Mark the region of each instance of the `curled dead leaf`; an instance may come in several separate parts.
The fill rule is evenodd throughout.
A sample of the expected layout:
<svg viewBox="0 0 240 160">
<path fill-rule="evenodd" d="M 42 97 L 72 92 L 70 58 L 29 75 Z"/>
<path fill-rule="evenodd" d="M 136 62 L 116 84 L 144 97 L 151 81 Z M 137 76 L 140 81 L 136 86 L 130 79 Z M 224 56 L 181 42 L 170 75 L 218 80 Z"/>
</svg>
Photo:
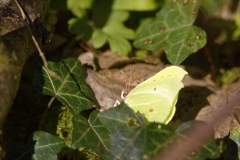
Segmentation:
<svg viewBox="0 0 240 160">
<path fill-rule="evenodd" d="M 214 116 L 223 110 L 228 110 L 227 115 L 219 120 L 218 124 L 216 124 L 214 128 L 215 132 L 215 138 L 222 138 L 228 135 L 230 130 L 234 128 L 238 128 L 238 126 L 236 126 L 236 118 L 234 117 L 240 117 L 240 103 L 225 109 L 229 104 L 232 100 L 232 97 L 235 97 L 236 95 L 240 90 L 240 85 L 232 84 L 225 90 L 219 90 L 219 91 L 215 93 L 210 95 L 207 99 L 209 103 L 210 104 L 201 109 L 196 117 L 196 120 L 202 120 L 208 122 L 210 122 Z"/>
<path fill-rule="evenodd" d="M 78 60 L 83 64 L 81 65 L 85 65 L 92 66 L 94 70 L 96 70 L 96 66 L 94 62 L 94 54 L 91 52 L 87 52 L 83 53 L 78 56 Z"/>
</svg>

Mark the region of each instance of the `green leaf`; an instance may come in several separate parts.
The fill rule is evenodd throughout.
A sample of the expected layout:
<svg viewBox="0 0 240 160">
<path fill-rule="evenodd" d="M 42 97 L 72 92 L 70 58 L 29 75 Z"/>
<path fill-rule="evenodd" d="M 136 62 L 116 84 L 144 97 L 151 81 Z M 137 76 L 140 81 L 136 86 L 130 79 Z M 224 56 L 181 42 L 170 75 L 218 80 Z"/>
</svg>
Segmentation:
<svg viewBox="0 0 240 160">
<path fill-rule="evenodd" d="M 110 7 L 111 9 L 116 10 L 123 10 L 140 11 L 148 11 L 157 9 L 159 6 L 159 2 L 158 2 L 155 0 L 130 0 L 132 1 L 126 0 L 104 0 L 106 4 L 107 3 L 113 4 Z M 90 9 L 94 3 L 95 2 L 96 4 L 96 0 L 80 0 L 82 1 L 76 0 L 67 0 L 68 9 L 71 10 L 75 10 L 73 9 L 78 8 L 80 7 L 86 9 Z"/>
<path fill-rule="evenodd" d="M 67 7 L 76 17 L 81 18 L 86 14 L 84 9 L 89 8 L 90 8 L 93 2 L 93 0 L 80 0 L 82 1 L 76 0 L 67 0 Z"/>
<path fill-rule="evenodd" d="M 142 152 L 144 148 L 145 139 L 144 136 L 144 132 L 143 132 L 145 125 L 144 126 L 145 121 L 144 117 L 140 115 L 135 114 L 133 110 L 132 110 L 127 106 L 123 104 L 122 104 L 114 108 L 112 108 L 99 114 L 100 121 L 109 129 L 110 133 L 110 150 L 108 159 L 141 159 Z"/>
<path fill-rule="evenodd" d="M 168 126 L 163 124 L 155 123 L 151 123 L 147 125 L 146 132 L 146 142 L 145 147 L 143 151 L 143 156 L 146 156 L 147 154 L 147 157 L 152 158 L 156 156 L 160 152 L 163 150 L 165 150 L 166 152 L 166 147 L 171 143 L 176 136 L 176 135 L 172 129 Z M 171 152 L 172 151 L 167 151 L 169 152 Z"/>
<path fill-rule="evenodd" d="M 173 138 L 174 132 L 166 126 L 162 124 L 154 123 L 146 123 L 143 115 L 137 114 L 130 108 L 126 105 L 122 103 L 118 106 L 110 109 L 103 112 L 99 113 L 99 118 L 102 123 L 109 129 L 110 133 L 110 147 L 109 154 L 107 159 L 120 159 L 124 160 L 135 159 L 141 159 L 144 157 L 142 156 L 151 158 L 159 152 L 159 150 L 163 149 L 169 141 Z"/>
<path fill-rule="evenodd" d="M 94 48 L 100 48 L 108 42 L 110 46 L 111 51 L 120 55 L 126 56 L 132 49 L 131 45 L 127 39 L 133 39 L 135 35 L 134 31 L 124 26 L 124 22 L 129 18 L 129 13 L 125 11 L 119 11 L 111 10 L 111 5 L 114 1 L 95 1 L 93 9 L 92 21 L 94 22 L 94 28 L 96 28 L 92 35 L 93 43 Z M 82 37 L 84 42 L 87 42 L 90 38 L 92 32 L 90 26 L 87 25 L 88 19 L 86 15 L 86 11 L 83 8 L 85 2 L 81 5 L 77 4 L 76 6 L 72 5 L 75 3 L 71 0 L 68 5 L 70 10 L 79 18 L 73 18 L 68 21 L 68 27 L 69 31 L 73 34 L 77 34 L 78 37 Z"/>
<path fill-rule="evenodd" d="M 134 42 L 134 46 L 139 48 L 143 48 L 151 50 L 157 50 L 163 47 L 167 55 L 168 60 L 173 64 L 179 64 L 192 53 L 196 52 L 206 44 L 206 33 L 201 29 L 197 27 L 192 25 L 196 18 L 198 9 L 203 0 L 193 1 L 177 0 L 179 1 L 165 1 L 165 3 L 161 10 L 157 14 L 156 19 L 150 22 L 146 23 L 143 29 L 136 37 Z"/>
<path fill-rule="evenodd" d="M 127 55 L 131 50 L 132 49 L 130 44 L 127 39 L 133 39 L 135 35 L 134 31 L 133 30 L 128 28 L 123 25 L 123 22 L 128 19 L 129 15 L 129 13 L 128 12 L 120 11 L 112 11 L 109 16 L 105 24 L 101 24 L 103 20 L 99 20 L 99 15 L 101 15 L 100 10 L 98 12 L 98 10 L 94 12 L 93 18 L 97 25 L 98 29 L 95 30 L 93 34 L 93 44 L 95 48 L 99 48 L 103 46 L 106 42 L 106 40 L 108 41 L 110 45 L 111 51 L 120 55 Z"/>
<path fill-rule="evenodd" d="M 101 29 L 96 29 L 93 33 L 93 37 L 92 35 L 93 39 L 93 44 L 95 48 L 99 48 L 103 46 L 107 41 L 107 36 L 103 33 Z"/>
<path fill-rule="evenodd" d="M 226 153 L 224 159 L 227 160 L 236 160 L 240 159 L 240 134 L 239 130 L 235 129 L 237 130 L 234 130 L 230 132 L 230 136 L 227 143 Z"/>
<path fill-rule="evenodd" d="M 90 148 L 93 152 L 102 157 L 105 157 L 108 152 L 109 148 L 109 132 L 100 122 L 98 118 L 98 111 L 93 111 L 90 116 L 88 120 L 82 116 L 80 115 L 75 115 L 72 120 L 73 122 L 73 128 L 71 146 L 73 149 L 84 147 Z"/>
<path fill-rule="evenodd" d="M 5 160 L 9 160 L 24 159 L 31 159 L 33 152 L 33 148 L 28 148 L 28 147 L 25 143 L 19 142 L 12 142 L 9 147 L 7 154 L 5 158 L 7 159 Z"/>
<path fill-rule="evenodd" d="M 41 131 L 36 131 L 35 133 L 34 131 L 33 138 L 28 140 L 28 146 L 34 146 L 34 153 L 33 155 L 34 159 L 57 159 L 57 155 L 65 145 L 64 141 L 60 138 L 45 132 Z"/>
<path fill-rule="evenodd" d="M 131 52 L 132 49 L 130 44 L 128 40 L 125 39 L 120 36 L 118 36 L 116 35 L 115 37 L 109 36 L 108 39 L 110 46 L 110 48 L 113 53 L 117 53 L 118 55 L 125 56 L 130 52 Z"/>
<path fill-rule="evenodd" d="M 83 8 L 89 5 L 91 5 L 92 1 L 84 2 L 81 1 L 81 2 L 74 0 L 68 0 L 67 3 L 68 7 L 71 11 L 77 18 L 74 17 L 74 18 L 69 19 L 68 24 L 68 29 L 71 34 L 77 34 L 78 40 L 80 39 L 84 42 L 86 43 L 91 37 L 92 33 L 92 29 L 88 24 L 87 26 L 88 21 L 88 18 L 86 10 Z"/>
<path fill-rule="evenodd" d="M 199 144 L 197 148 L 195 150 L 195 155 L 190 157 L 191 156 L 185 158 L 187 159 L 192 160 L 200 160 L 211 159 L 215 159 L 220 157 L 220 152 L 216 143 L 214 139 L 213 138 L 209 140 L 207 144 Z M 176 132 L 179 136 L 185 138 L 185 139 L 189 138 L 185 135 L 186 130 L 187 132 L 189 128 L 190 129 L 197 127 L 201 125 L 207 125 L 207 123 L 199 121 L 189 121 L 184 123 L 180 126 L 178 128 L 176 131 Z M 211 132 L 214 133 L 214 132 L 215 131 Z"/>
<path fill-rule="evenodd" d="M 207 0 L 203 0 L 202 7 L 206 14 L 210 16 L 214 16 L 214 15 L 221 6 L 225 3 L 227 2 L 224 0 L 211 1 Z"/>
<path fill-rule="evenodd" d="M 63 139 L 64 139 L 66 146 L 70 146 L 71 136 L 68 136 L 72 134 L 72 130 L 73 126 L 72 121 L 73 115 L 67 107 L 63 106 L 59 103 L 55 103 L 48 112 L 44 120 L 44 122 L 42 126 L 42 130 L 43 130 L 54 135 L 59 135 L 57 136 Z"/>
<path fill-rule="evenodd" d="M 234 67 L 234 68 L 226 70 L 222 75 L 222 77 L 220 79 L 221 83 L 224 84 L 230 85 L 231 84 L 239 78 L 240 78 L 240 74 L 239 76 L 240 71 L 240 67 Z"/>
<path fill-rule="evenodd" d="M 83 19 L 75 18 L 71 18 L 70 20 L 69 18 L 68 25 L 68 29 L 71 34 L 77 34 L 80 39 L 82 39 L 83 42 L 86 42 L 91 38 L 92 30 L 90 26 L 86 25 L 87 21 L 86 19 L 82 18 Z"/>
<path fill-rule="evenodd" d="M 233 33 L 232 35 L 232 39 L 236 41 L 236 40 L 240 39 L 240 12 L 236 13 L 234 20 L 235 19 L 236 28 Z"/>
<path fill-rule="evenodd" d="M 10 148 L 6 157 L 6 159 L 10 160 L 11 159 L 15 160 L 16 159 L 22 159 L 45 160 L 57 160 L 57 154 L 62 150 L 65 145 L 64 141 L 61 139 L 48 133 L 41 131 L 36 131 L 29 139 L 27 145 L 21 142 L 15 142 L 10 145 Z"/>
<path fill-rule="evenodd" d="M 132 39 L 133 39 L 135 35 L 133 30 L 129 29 L 126 27 L 125 27 L 123 23 L 129 18 L 129 12 L 123 11 L 112 11 L 109 16 L 103 28 L 101 29 L 105 32 L 103 33 L 107 33 L 111 35 L 114 34 L 118 35 L 119 33 L 123 38 Z M 96 11 L 96 13 L 94 13 L 93 17 L 96 22 L 97 27 L 101 27 L 101 22 L 99 22 L 97 23 L 99 15 L 98 15 L 101 10 L 100 11 Z"/>
<path fill-rule="evenodd" d="M 159 6 L 159 2 L 158 2 L 155 0 L 114 0 L 113 5 L 112 9 L 113 8 L 115 10 L 122 10 L 139 11 L 145 11 L 156 10 Z"/>
<path fill-rule="evenodd" d="M 69 58 L 56 63 L 52 62 L 48 62 L 48 68 L 62 78 L 62 81 L 59 80 L 49 75 L 45 68 L 44 68 L 40 59 L 34 59 L 33 61 L 34 75 L 35 73 L 34 80 L 34 89 L 39 92 L 41 92 L 46 95 L 54 96 L 63 104 L 69 108 L 72 113 L 76 114 L 83 110 L 89 109 L 93 107 L 94 103 L 90 89 L 86 83 L 83 78 L 83 70 L 80 62 L 75 58 Z"/>
<path fill-rule="evenodd" d="M 120 38 L 129 39 L 133 39 L 134 37 L 134 31 L 125 27 L 122 23 L 119 23 L 117 26 L 116 23 L 118 22 L 114 23 L 116 22 L 112 22 L 108 24 L 102 29 L 104 33 L 110 36 L 112 36 L 113 39 L 116 36 Z"/>
</svg>

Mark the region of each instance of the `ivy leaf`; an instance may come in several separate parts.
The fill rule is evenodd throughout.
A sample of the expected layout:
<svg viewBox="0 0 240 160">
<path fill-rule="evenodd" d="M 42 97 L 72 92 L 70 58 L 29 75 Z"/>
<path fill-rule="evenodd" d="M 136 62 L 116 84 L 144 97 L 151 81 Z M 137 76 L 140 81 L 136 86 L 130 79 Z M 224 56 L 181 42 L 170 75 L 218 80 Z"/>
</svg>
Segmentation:
<svg viewBox="0 0 240 160">
<path fill-rule="evenodd" d="M 94 31 L 92 36 L 93 40 L 93 44 L 95 48 L 99 48 L 101 47 L 108 41 L 112 52 L 116 53 L 120 55 L 127 55 L 131 50 L 132 49 L 130 44 L 127 39 L 133 39 L 135 35 L 133 30 L 128 28 L 123 25 L 123 22 L 128 19 L 129 15 L 129 13 L 124 11 L 113 11 L 111 12 L 107 21 L 104 25 L 98 20 L 96 19 L 99 17 L 99 13 L 101 15 L 97 10 L 94 14 L 96 16 L 93 16 L 96 22 L 96 25 L 100 27 Z"/>
<path fill-rule="evenodd" d="M 45 132 L 41 131 L 37 131 L 33 133 L 33 138 L 28 141 L 28 145 L 30 146 L 34 146 L 34 153 L 33 157 L 35 157 L 35 159 L 57 159 L 57 155 L 65 145 L 65 142 L 60 138 Z M 52 158 L 47 158 L 50 157 Z"/>
<path fill-rule="evenodd" d="M 29 139 L 27 145 L 21 142 L 14 142 L 11 144 L 6 157 L 7 160 L 24 159 L 43 160 L 57 160 L 57 154 L 62 150 L 65 145 L 64 141 L 62 139 L 45 132 L 41 131 L 36 131 Z"/>
<path fill-rule="evenodd" d="M 186 157 L 186 159 L 193 160 L 200 160 L 211 159 L 215 159 L 220 157 L 220 153 L 217 145 L 214 139 L 213 138 L 209 140 L 208 143 L 204 144 L 199 144 L 197 148 L 194 150 L 196 151 L 194 155 Z M 186 137 L 185 132 L 192 128 L 197 127 L 201 125 L 206 122 L 196 121 L 189 121 L 182 124 L 182 125 L 177 128 L 176 132 L 178 136 L 182 137 L 187 139 L 187 135 Z M 212 134 L 214 132 L 213 130 Z"/>
<path fill-rule="evenodd" d="M 83 110 L 89 109 L 93 107 L 94 103 L 93 97 L 90 91 L 90 89 L 85 82 L 83 78 L 83 70 L 80 62 L 75 58 L 69 58 L 56 63 L 52 62 L 48 62 L 48 68 L 62 78 L 62 81 L 59 80 L 49 75 L 45 68 L 44 68 L 40 59 L 33 59 L 34 77 L 34 89 L 39 92 L 41 92 L 46 95 L 54 96 L 63 104 L 68 107 L 73 114 L 76 114 Z"/>
<path fill-rule="evenodd" d="M 108 152 L 109 148 L 109 132 L 100 122 L 98 118 L 98 111 L 93 111 L 90 116 L 88 121 L 85 117 L 84 117 L 80 115 L 75 115 L 72 120 L 73 122 L 73 130 L 72 134 L 71 147 L 75 149 L 78 148 L 85 147 L 89 148 L 95 153 L 103 158 L 104 157 L 105 157 Z"/>
<path fill-rule="evenodd" d="M 226 153 L 224 159 L 229 160 L 234 159 L 232 160 L 236 160 L 240 158 L 240 133 L 238 129 L 236 129 L 231 131 L 230 132 L 230 136 L 227 143 Z"/>
<path fill-rule="evenodd" d="M 28 148 L 28 147 L 25 143 L 21 142 L 12 142 L 9 147 L 7 154 L 5 158 L 7 159 L 5 160 L 12 160 L 21 159 L 19 158 L 24 159 L 31 159 L 33 152 L 33 148 Z"/>
<path fill-rule="evenodd" d="M 107 127 L 110 132 L 110 145 L 109 154 L 107 159 L 121 159 L 125 160 L 134 159 L 144 159 L 144 157 L 152 158 L 162 149 L 165 147 L 174 136 L 174 132 L 167 126 L 157 123 L 146 123 L 143 115 L 137 114 L 130 108 L 126 104 L 121 104 L 114 108 L 109 109 L 103 112 L 99 113 L 99 118 L 102 123 Z"/>
<path fill-rule="evenodd" d="M 162 8 L 157 14 L 156 19 L 150 22 L 146 23 L 144 27 L 140 33 L 136 37 L 134 41 L 134 46 L 138 48 L 143 48 L 151 50 L 157 50 L 163 47 L 167 55 L 168 60 L 173 64 L 179 64 L 192 53 L 196 52 L 206 44 L 206 33 L 201 29 L 197 27 L 192 25 L 196 18 L 198 9 L 203 1 L 201 0 L 196 0 L 186 1 L 184 0 L 172 1 L 168 0 L 170 1 L 166 1 Z"/>
<path fill-rule="evenodd" d="M 146 141 L 145 148 L 143 153 L 143 157 L 146 156 L 151 158 L 151 159 L 153 158 L 163 150 L 167 151 L 166 150 L 166 146 L 168 146 L 173 140 L 176 136 L 176 135 L 172 129 L 168 126 L 163 124 L 155 123 L 150 123 L 147 125 L 146 132 Z M 170 150 L 169 152 L 171 152 Z"/>
</svg>

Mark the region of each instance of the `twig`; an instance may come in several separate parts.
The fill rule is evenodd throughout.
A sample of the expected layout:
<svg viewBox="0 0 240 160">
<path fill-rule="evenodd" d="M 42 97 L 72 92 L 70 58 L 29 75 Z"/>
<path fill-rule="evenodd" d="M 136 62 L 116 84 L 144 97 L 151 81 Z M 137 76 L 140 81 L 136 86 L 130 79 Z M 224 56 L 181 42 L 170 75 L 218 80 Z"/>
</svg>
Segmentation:
<svg viewBox="0 0 240 160">
<path fill-rule="evenodd" d="M 57 79 L 62 82 L 63 82 L 63 79 L 53 71 L 48 68 L 48 64 L 44 53 L 42 51 L 40 47 L 29 26 L 30 23 L 23 9 L 19 3 L 18 0 L 14 0 L 18 7 L 20 11 L 24 21 L 27 23 L 27 27 L 30 33 L 34 43 L 39 53 L 39 55 L 41 58 L 43 62 L 45 70 L 46 70 L 49 75 Z M 48 106 L 45 110 L 43 114 L 39 124 L 38 129 L 41 129 L 42 125 L 42 124 L 47 113 L 52 103 L 55 98 L 55 95 L 54 98 L 53 96 L 48 104 Z"/>
<path fill-rule="evenodd" d="M 212 129 L 217 125 L 221 123 L 221 122 L 234 108 L 235 107 L 240 104 L 240 98 L 239 100 L 240 92 L 240 87 L 236 88 L 234 88 L 228 95 L 226 99 L 222 100 L 226 103 L 221 103 L 218 110 L 216 110 L 215 114 L 210 121 L 206 124 L 200 125 L 199 127 L 192 129 L 194 130 L 189 130 L 188 135 L 187 133 L 188 138 L 184 139 L 180 137 L 176 139 L 170 144 L 166 150 L 171 152 L 162 152 L 153 160 L 159 160 L 157 159 L 166 160 L 172 159 L 176 160 L 180 160 L 185 159 L 187 155 L 191 155 L 191 153 L 195 153 L 194 149 L 197 145 L 205 143 L 209 140 L 209 138 L 212 133 Z M 178 142 L 180 143 L 175 143 Z"/>
<path fill-rule="evenodd" d="M 43 61 L 44 67 L 49 74 L 51 76 L 61 81 L 62 83 L 63 79 L 54 72 L 49 69 L 48 70 L 48 65 L 45 55 L 42 51 L 41 48 L 40 48 L 38 43 L 31 30 L 29 26 L 30 22 L 28 20 L 26 15 L 23 10 L 23 9 L 19 3 L 18 0 L 14 0 L 18 7 L 20 11 L 24 21 L 26 21 L 27 25 L 28 23 L 27 27 L 30 33 L 34 43 L 39 53 L 39 55 Z"/>
<path fill-rule="evenodd" d="M 210 66 L 212 77 L 213 81 L 216 82 L 216 70 L 214 66 L 213 61 L 209 52 L 206 46 L 205 45 L 204 49 L 206 56 Z"/>
<path fill-rule="evenodd" d="M 47 108 L 45 109 L 43 114 L 42 115 L 41 119 L 38 126 L 38 130 L 41 130 L 42 126 L 43 123 L 49 109 L 50 109 L 51 105 L 56 97 L 54 97 L 56 96 L 52 97 L 48 104 Z"/>
<path fill-rule="evenodd" d="M 73 36 L 66 33 L 62 34 L 64 35 L 75 40 L 79 45 L 79 46 L 85 50 L 85 51 L 90 52 L 96 57 L 97 57 L 99 56 L 95 53 L 96 52 L 92 50 L 86 46 L 82 43 L 80 42 L 74 37 Z"/>
</svg>

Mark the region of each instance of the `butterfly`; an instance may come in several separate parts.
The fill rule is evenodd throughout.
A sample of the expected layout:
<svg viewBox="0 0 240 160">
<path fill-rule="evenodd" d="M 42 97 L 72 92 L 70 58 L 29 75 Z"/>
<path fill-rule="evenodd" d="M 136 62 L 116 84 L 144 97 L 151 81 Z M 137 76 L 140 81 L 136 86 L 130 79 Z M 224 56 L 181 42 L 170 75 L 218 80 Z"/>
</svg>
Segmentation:
<svg viewBox="0 0 240 160">
<path fill-rule="evenodd" d="M 122 92 L 122 98 L 126 104 L 136 112 L 142 113 L 146 117 L 148 121 L 153 122 L 165 123 L 166 124 L 171 120 L 175 112 L 175 107 L 180 89 L 184 87 L 182 80 L 185 74 L 189 74 L 184 70 L 177 66 L 171 66 L 162 70 L 153 76 L 138 85 L 132 90 L 127 94 L 126 92 Z"/>
</svg>

